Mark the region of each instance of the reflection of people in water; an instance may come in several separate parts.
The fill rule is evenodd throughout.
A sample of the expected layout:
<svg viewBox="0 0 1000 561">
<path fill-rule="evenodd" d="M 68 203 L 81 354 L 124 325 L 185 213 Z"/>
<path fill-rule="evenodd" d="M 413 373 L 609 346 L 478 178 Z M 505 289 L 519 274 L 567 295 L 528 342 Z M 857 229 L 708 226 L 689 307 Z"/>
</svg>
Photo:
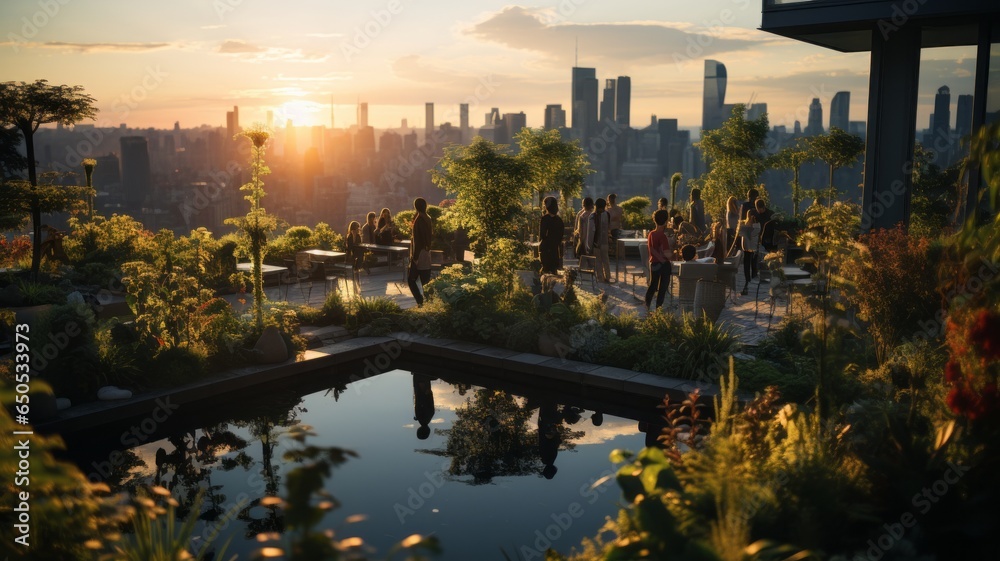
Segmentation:
<svg viewBox="0 0 1000 561">
<path fill-rule="evenodd" d="M 429 424 L 433 418 L 435 411 L 434 399 L 431 384 L 433 378 L 427 375 L 415 373 L 412 375 L 413 381 L 414 403 L 414 420 L 419 423 L 416 433 L 418 439 L 423 440 L 427 439 L 431 432 Z"/>
<path fill-rule="evenodd" d="M 563 416 L 555 403 L 547 402 L 539 406 L 538 423 L 538 442 L 540 458 L 544 466 L 541 474 L 547 479 L 552 479 L 558 470 L 554 464 L 561 442 L 560 427 Z"/>
<path fill-rule="evenodd" d="M 663 428 L 659 425 L 654 423 L 650 423 L 646 421 L 639 421 L 638 426 L 638 430 L 645 433 L 645 447 L 661 446 L 658 440 Z"/>
<path fill-rule="evenodd" d="M 596 427 L 600 427 L 603 423 L 603 413 L 596 411 L 591 416 L 592 425 Z"/>
</svg>

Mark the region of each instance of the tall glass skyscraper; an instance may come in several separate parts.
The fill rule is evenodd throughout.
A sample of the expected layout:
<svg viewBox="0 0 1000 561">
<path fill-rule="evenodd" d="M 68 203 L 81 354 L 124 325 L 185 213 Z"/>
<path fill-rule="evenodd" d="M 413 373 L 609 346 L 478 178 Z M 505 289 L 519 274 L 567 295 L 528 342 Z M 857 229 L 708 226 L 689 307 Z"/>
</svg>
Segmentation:
<svg viewBox="0 0 1000 561">
<path fill-rule="evenodd" d="M 819 98 L 813 98 L 809 108 L 807 125 L 804 131 L 806 135 L 820 135 L 824 133 L 822 113 L 823 115 L 822 104 Z"/>
<path fill-rule="evenodd" d="M 588 68 L 572 67 L 572 116 L 571 127 L 579 133 L 582 138 L 588 138 L 597 132 L 598 116 L 598 81 L 596 77 L 596 69 Z"/>
<path fill-rule="evenodd" d="M 715 60 L 705 60 L 702 131 L 719 128 L 727 116 L 724 113 L 724 109 L 727 80 L 727 73 L 725 65 Z"/>
<path fill-rule="evenodd" d="M 848 133 L 850 126 L 849 114 L 850 92 L 846 91 L 836 92 L 832 100 L 830 108 L 830 120 L 829 122 L 830 128 L 836 127 Z"/>
<path fill-rule="evenodd" d="M 615 118 L 618 124 L 626 126 L 630 126 L 630 109 L 631 87 L 631 79 L 627 76 L 618 76 L 616 85 Z"/>
<path fill-rule="evenodd" d="M 951 129 L 950 126 L 950 90 L 948 86 L 941 86 L 935 95 L 934 110 L 932 125 L 932 132 L 935 139 L 941 138 L 944 142 L 949 139 Z"/>
</svg>

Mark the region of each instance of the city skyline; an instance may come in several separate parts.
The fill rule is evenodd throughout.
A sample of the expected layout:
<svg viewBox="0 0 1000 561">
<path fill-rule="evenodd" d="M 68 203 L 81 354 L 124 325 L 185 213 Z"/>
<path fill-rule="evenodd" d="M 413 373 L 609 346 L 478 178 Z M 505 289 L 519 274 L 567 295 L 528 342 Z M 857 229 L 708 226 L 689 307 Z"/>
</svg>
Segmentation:
<svg viewBox="0 0 1000 561">
<path fill-rule="evenodd" d="M 575 0 L 519 6 L 495 2 L 472 5 L 441 1 L 442 9 L 428 10 L 406 1 L 364 2 L 332 9 L 316 1 L 284 6 L 279 18 L 266 6 L 233 0 L 210 2 L 185 1 L 161 7 L 153 19 L 141 7 L 122 2 L 105 2 L 100 9 L 58 1 L 51 15 L 32 2 L 5 3 L 0 9 L 5 25 L 0 52 L 7 80 L 49 79 L 52 83 L 80 84 L 98 100 L 98 125 L 169 128 L 178 120 L 186 128 L 203 125 L 224 126 L 222 115 L 235 104 L 241 106 L 241 123 L 264 122 L 270 110 L 278 127 L 290 118 L 296 125 L 354 125 L 358 100 L 369 103 L 369 124 L 377 128 L 395 128 L 405 118 L 413 128 L 424 128 L 422 112 L 428 102 L 438 105 L 437 123 L 459 124 L 459 104 L 468 102 L 473 116 L 499 106 L 503 112 L 525 112 L 528 126 L 543 126 L 546 105 L 561 104 L 571 121 L 571 66 L 596 68 L 598 80 L 631 76 L 631 122 L 638 127 L 653 115 L 677 119 L 681 127 L 700 127 L 704 59 L 717 59 L 729 68 L 727 102 L 740 103 L 755 97 L 769 102 L 772 125 L 792 126 L 794 119 L 805 121 L 810 100 L 818 96 L 826 108 L 836 91 L 851 91 L 851 115 L 866 114 L 868 55 L 837 53 L 759 32 L 759 3 L 741 0 L 708 6 L 663 6 L 649 1 L 609 6 Z M 955 49 L 938 49 L 925 54 L 920 75 L 935 84 L 927 96 L 921 95 L 918 122 L 927 122 L 937 86 L 948 83 L 956 93 L 971 91 L 972 59 Z"/>
</svg>

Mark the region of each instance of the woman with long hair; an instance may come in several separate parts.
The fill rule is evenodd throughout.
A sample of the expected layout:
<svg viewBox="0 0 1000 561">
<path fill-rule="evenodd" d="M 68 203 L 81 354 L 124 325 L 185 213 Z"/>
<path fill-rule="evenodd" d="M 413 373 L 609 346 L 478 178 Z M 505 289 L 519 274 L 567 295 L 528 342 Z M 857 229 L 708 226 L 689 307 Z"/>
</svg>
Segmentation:
<svg viewBox="0 0 1000 561">
<path fill-rule="evenodd" d="M 731 241 L 733 247 L 726 248 L 731 255 L 737 241 L 736 233 L 740 220 L 740 212 L 741 202 L 734 196 L 730 196 L 727 201 L 726 228 L 727 239 Z"/>
<path fill-rule="evenodd" d="M 347 257 L 352 266 L 354 271 L 359 271 L 363 268 L 364 262 L 364 250 L 359 246 L 362 242 L 362 237 L 360 232 L 361 227 L 358 221 L 351 221 L 349 225 L 345 238 L 346 239 Z"/>
<path fill-rule="evenodd" d="M 378 244 L 383 245 L 391 245 L 395 238 L 395 229 L 391 213 L 388 208 L 383 208 L 380 213 L 377 224 L 376 233 L 376 239 Z"/>
<path fill-rule="evenodd" d="M 759 245 L 761 227 L 757 220 L 757 216 L 755 212 L 748 211 L 743 222 L 739 229 L 741 246 L 743 253 L 743 257 L 745 284 L 741 292 L 742 296 L 748 294 L 748 286 L 751 278 L 757 276 L 757 249 Z"/>
<path fill-rule="evenodd" d="M 555 274 L 561 268 L 560 251 L 564 234 L 564 223 L 558 212 L 558 203 L 555 197 L 549 196 L 544 199 L 543 204 L 545 211 L 540 220 L 539 227 L 539 257 L 541 261 L 541 274 Z"/>
</svg>

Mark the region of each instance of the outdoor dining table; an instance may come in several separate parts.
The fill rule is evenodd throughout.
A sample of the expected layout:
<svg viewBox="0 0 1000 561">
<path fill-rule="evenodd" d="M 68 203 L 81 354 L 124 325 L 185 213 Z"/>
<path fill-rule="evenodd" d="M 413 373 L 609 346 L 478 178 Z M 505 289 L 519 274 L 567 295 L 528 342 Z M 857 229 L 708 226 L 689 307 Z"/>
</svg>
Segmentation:
<svg viewBox="0 0 1000 561">
<path fill-rule="evenodd" d="M 617 238 L 616 255 L 615 278 L 616 283 L 619 279 L 619 272 L 620 266 L 626 247 L 640 247 L 638 246 L 648 243 L 646 238 Z"/>
<path fill-rule="evenodd" d="M 270 275 L 278 274 L 279 293 L 282 285 L 282 275 L 288 271 L 288 267 L 274 265 L 262 264 L 262 277 L 265 278 Z M 245 262 L 243 263 L 237 263 L 236 270 L 243 272 L 252 272 L 252 262 Z"/>
<path fill-rule="evenodd" d="M 299 252 L 299 254 L 303 254 L 308 255 L 310 262 L 324 262 L 335 259 L 339 259 L 345 257 L 346 253 L 342 252 L 317 249 L 312 249 Z"/>
<path fill-rule="evenodd" d="M 393 255 L 404 255 L 409 254 L 410 248 L 405 246 L 362 243 L 359 246 L 374 253 L 383 253 L 387 255 L 387 268 L 391 269 L 393 259 Z M 403 271 L 403 278 L 406 279 L 407 268 L 404 264 Z"/>
</svg>

